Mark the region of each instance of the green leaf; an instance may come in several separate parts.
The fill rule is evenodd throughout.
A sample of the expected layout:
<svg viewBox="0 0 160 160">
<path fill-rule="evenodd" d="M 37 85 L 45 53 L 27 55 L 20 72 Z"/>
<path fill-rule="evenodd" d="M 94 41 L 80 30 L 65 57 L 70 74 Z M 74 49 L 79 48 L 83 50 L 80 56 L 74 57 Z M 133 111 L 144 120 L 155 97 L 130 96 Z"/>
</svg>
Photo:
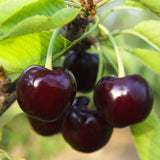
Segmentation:
<svg viewBox="0 0 160 160">
<path fill-rule="evenodd" d="M 23 112 L 22 111 L 20 108 L 20 106 L 19 108 L 17 103 L 14 103 L 3 113 L 4 114 L 0 116 L 0 128 L 4 126 L 10 121 L 17 115 Z"/>
<path fill-rule="evenodd" d="M 160 156 L 159 148 L 160 144 L 160 137 L 159 139 L 160 131 L 160 121 L 157 116 L 155 112 L 153 110 L 149 117 L 143 122 L 136 125 L 131 126 L 131 131 L 132 131 L 135 142 L 137 149 L 138 152 L 141 159 L 142 160 L 158 160 Z"/>
<path fill-rule="evenodd" d="M 156 0 L 126 0 L 125 3 L 127 5 L 131 5 L 132 6 L 144 8 L 148 9 L 153 12 L 159 16 L 160 16 L 160 1 Z"/>
<path fill-rule="evenodd" d="M 160 17 L 160 1 L 156 0 L 141 0 L 140 2 L 146 6 L 153 12 L 159 15 Z"/>
<path fill-rule="evenodd" d="M 7 123 L 4 127 L 5 129 L 5 127 L 10 130 L 10 131 L 15 132 L 19 134 L 25 134 L 28 130 L 30 126 L 29 127 L 29 122 L 26 114 L 25 113 L 22 113 L 18 114 L 9 121 Z M 17 107 L 19 107 L 18 104 Z"/>
<path fill-rule="evenodd" d="M 0 41 L 0 64 L 4 67 L 6 74 L 13 74 L 20 73 L 26 68 L 31 65 L 42 65 L 42 67 L 45 63 L 46 55 L 48 47 L 49 42 L 52 34 L 51 30 L 50 32 L 43 32 L 31 34 L 29 34 L 22 36 L 6 39 Z M 92 27 L 86 29 L 85 33 L 78 39 L 71 43 L 71 42 L 64 38 L 60 36 L 57 36 L 54 46 L 53 55 L 53 60 L 54 60 L 64 53 L 65 51 L 82 40 L 94 30 L 97 26 L 99 22 L 98 18 L 96 22 L 96 23 L 92 25 L 90 26 Z"/>
<path fill-rule="evenodd" d="M 7 74 L 21 73 L 24 69 L 31 65 L 37 64 L 38 65 L 44 65 L 46 57 L 48 46 L 52 33 L 51 31 L 49 32 L 44 32 L 32 34 L 24 35 L 26 36 L 21 36 L 0 41 L 0 63 L 4 68 Z M 62 37 L 61 36 L 57 36 L 54 46 L 53 57 L 56 52 L 61 53 L 70 43 L 69 41 Z"/>
<path fill-rule="evenodd" d="M 132 29 L 134 30 L 126 30 L 122 31 L 122 33 L 127 34 L 131 34 L 136 36 L 142 39 L 152 46 L 154 48 L 159 51 L 160 51 L 160 22 L 155 20 L 148 20 L 150 21 L 145 21 L 138 24 Z"/>
<path fill-rule="evenodd" d="M 133 51 L 134 55 L 135 55 L 148 67 L 155 72 L 159 74 L 160 74 L 160 52 L 150 50 L 140 49 L 136 49 Z"/>
<path fill-rule="evenodd" d="M 145 37 L 147 37 L 147 39 L 159 47 L 160 47 L 160 22 L 158 21 L 152 20 L 148 20 L 150 21 L 145 21 L 135 26 L 133 30 L 137 32 Z"/>
<path fill-rule="evenodd" d="M 48 17 L 43 15 L 38 15 L 30 17 L 25 19 L 19 23 L 14 27 L 13 27 L 7 35 L 2 38 L 8 38 L 16 36 L 18 36 L 26 34 L 38 32 L 52 30 L 50 29 L 56 28 L 60 26 L 62 26 L 68 23 L 78 15 L 80 10 L 72 8 L 65 8 L 57 12 L 52 16 Z"/>
<path fill-rule="evenodd" d="M 25 6 L 33 2 L 35 2 L 38 0 L 20 0 L 22 1 L 16 0 L 1 0 L 0 3 L 1 1 L 0 6 L 0 14 L 1 12 L 0 17 L 0 24 L 1 24 L 7 20 L 12 16 L 18 11 Z"/>
<path fill-rule="evenodd" d="M 71 8 L 67 8 L 63 0 L 38 0 L 34 2 L 24 6 L 21 8 L 19 10 L 3 21 L 3 23 L 0 23 L 0 38 L 6 38 L 14 36 L 18 36 L 24 34 L 32 33 L 36 32 L 47 31 L 54 28 L 65 25 L 75 18 L 79 13 L 80 9 Z M 4 8 L 0 8 L 2 11 L 3 9 Z"/>
<path fill-rule="evenodd" d="M 125 3 L 125 5 L 129 5 L 135 7 L 145 8 L 145 7 L 142 3 L 141 4 L 139 0 L 126 0 Z"/>
</svg>

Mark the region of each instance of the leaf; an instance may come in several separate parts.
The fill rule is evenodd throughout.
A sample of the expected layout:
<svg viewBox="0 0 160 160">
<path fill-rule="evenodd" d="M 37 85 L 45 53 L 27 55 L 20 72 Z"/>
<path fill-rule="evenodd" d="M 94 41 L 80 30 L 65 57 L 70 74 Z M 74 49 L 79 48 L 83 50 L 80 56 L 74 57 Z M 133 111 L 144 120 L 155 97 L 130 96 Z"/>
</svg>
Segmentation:
<svg viewBox="0 0 160 160">
<path fill-rule="evenodd" d="M 63 0 L 36 0 L 35 2 L 31 3 L 20 8 L 16 10 L 17 12 L 11 14 L 7 19 L 5 18 L 1 24 L 0 22 L 0 39 L 4 38 L 12 36 L 37 32 L 49 30 L 55 28 L 59 26 L 62 26 L 68 23 L 72 20 L 79 14 L 80 10 L 80 9 L 71 8 L 67 8 Z M 4 12 L 2 7 L 0 8 L 3 12 L 2 13 Z M 9 0 L 5 3 L 9 2 L 11 1 Z M 14 9 L 15 5 L 13 5 Z M 4 7 L 6 7 L 5 4 Z"/>
<path fill-rule="evenodd" d="M 150 21 L 145 21 L 135 26 L 133 30 L 148 38 L 150 41 L 159 47 L 160 47 L 160 36 L 159 38 L 160 34 L 160 22 L 155 20 L 148 20 Z"/>
<path fill-rule="evenodd" d="M 1 1 L 0 6 L 0 14 L 1 12 L 0 17 L 0 24 L 1 24 L 7 20 L 12 16 L 19 10 L 25 6 L 33 2 L 38 1 L 36 0 L 20 0 L 22 1 L 16 0 L 1 0 L 0 3 Z"/>
<path fill-rule="evenodd" d="M 135 7 L 145 8 L 145 7 L 142 3 L 141 4 L 139 0 L 126 0 L 125 3 L 125 5 L 129 5 Z"/>
<path fill-rule="evenodd" d="M 160 16 L 160 1 L 156 0 L 126 0 L 125 4 L 128 5 L 139 7 L 149 9 L 150 10 L 159 16 Z"/>
<path fill-rule="evenodd" d="M 159 148 L 160 144 L 160 137 L 159 139 L 160 131 L 160 121 L 157 116 L 155 112 L 153 110 L 149 117 L 143 122 L 136 125 L 131 126 L 131 129 L 139 155 L 141 158 L 141 160 L 158 160 L 160 156 Z"/>
<path fill-rule="evenodd" d="M 22 113 L 15 115 L 11 120 L 7 122 L 7 123 L 4 127 L 5 129 L 5 127 L 10 130 L 10 131 L 15 132 L 19 134 L 25 134 L 28 130 L 30 126 L 29 125 L 28 119 L 25 113 Z M 17 107 L 19 107 L 18 104 Z"/>
<path fill-rule="evenodd" d="M 7 35 L 2 38 L 8 38 L 16 36 L 18 36 L 26 34 L 38 32 L 52 30 L 50 29 L 56 28 L 60 26 L 62 26 L 68 23 L 77 16 L 80 10 L 72 8 L 65 8 L 57 12 L 53 16 L 49 17 L 42 15 L 31 16 L 31 17 L 25 19 L 19 23 L 14 27 L 13 27 Z"/>
<path fill-rule="evenodd" d="M 20 73 L 26 68 L 31 65 L 35 65 L 34 64 L 43 66 L 45 63 L 46 55 L 50 38 L 52 34 L 51 30 L 48 32 L 43 32 L 31 34 L 29 34 L 22 36 L 6 39 L 0 41 L 0 64 L 4 67 L 6 75 L 7 74 L 13 74 Z M 91 26 L 91 28 L 87 28 L 82 36 L 78 39 L 71 43 L 71 42 L 64 38 L 58 35 L 55 41 L 53 53 L 53 60 L 54 60 L 64 53 L 65 51 L 82 40 L 94 30 L 97 26 L 99 22 L 98 18 L 96 22 L 96 23 Z"/>
<path fill-rule="evenodd" d="M 26 68 L 31 65 L 37 64 L 38 65 L 44 65 L 48 46 L 52 33 L 51 31 L 49 32 L 44 32 L 32 34 L 24 35 L 26 36 L 21 36 L 0 41 L 0 63 L 4 68 L 6 72 L 7 70 L 7 74 L 20 73 Z M 64 38 L 60 36 L 57 36 L 54 46 L 53 57 L 56 52 L 61 53 L 70 43 L 69 41 Z"/>
<path fill-rule="evenodd" d="M 142 39 L 152 46 L 154 48 L 159 51 L 160 51 L 160 22 L 155 20 L 148 20 L 150 21 L 145 21 L 138 24 L 132 29 L 134 30 L 126 30 L 122 31 L 122 33 L 127 34 L 132 34 Z"/>
<path fill-rule="evenodd" d="M 7 110 L 8 111 L 4 112 L 4 114 L 0 116 L 0 128 L 4 126 L 5 125 L 10 121 L 17 115 L 23 112 L 22 111 L 20 108 L 20 106 L 19 108 L 17 103 L 13 103 Z"/>
<path fill-rule="evenodd" d="M 134 55 L 135 55 L 148 67 L 155 72 L 159 74 L 160 74 L 160 52 L 150 50 L 140 49 L 136 49 L 133 51 Z"/>
</svg>

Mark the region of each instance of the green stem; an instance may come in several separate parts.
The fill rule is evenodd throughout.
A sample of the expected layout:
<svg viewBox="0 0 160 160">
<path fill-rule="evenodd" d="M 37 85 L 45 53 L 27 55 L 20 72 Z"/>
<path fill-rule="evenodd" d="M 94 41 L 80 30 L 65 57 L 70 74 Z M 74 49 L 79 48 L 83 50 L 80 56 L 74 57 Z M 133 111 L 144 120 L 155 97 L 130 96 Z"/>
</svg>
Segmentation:
<svg viewBox="0 0 160 160">
<path fill-rule="evenodd" d="M 100 45 L 97 41 L 96 45 L 96 49 L 98 54 L 99 60 L 98 72 L 96 80 L 97 83 L 101 78 L 103 73 L 103 57 L 102 52 L 100 46 Z"/>
<path fill-rule="evenodd" d="M 116 11 L 124 9 L 131 9 L 138 10 L 142 10 L 142 8 L 129 6 L 119 6 L 114 8 L 113 8 L 104 14 L 104 15 L 101 20 L 101 23 L 104 23 L 104 21 L 109 14 L 115 11 Z"/>
<path fill-rule="evenodd" d="M 114 49 L 116 53 L 117 60 L 118 66 L 118 77 L 124 77 L 125 75 L 125 73 L 123 63 L 121 57 L 120 52 L 116 43 L 112 35 L 107 28 L 100 24 L 97 26 L 107 35 L 108 35 L 109 38 L 113 45 Z"/>
<path fill-rule="evenodd" d="M 47 52 L 46 63 L 45 64 L 45 68 L 52 70 L 52 56 L 53 46 L 56 38 L 58 34 L 62 27 L 57 27 L 53 32 L 53 33 L 50 40 Z"/>
<path fill-rule="evenodd" d="M 101 45 L 97 42 L 95 45 L 98 55 L 99 59 L 98 73 L 97 74 L 96 83 L 102 78 L 103 70 L 103 56 L 100 46 Z M 94 109 L 95 107 L 93 99 L 94 93 L 93 91 L 87 94 L 87 96 L 91 99 L 89 104 L 89 108 Z"/>
</svg>

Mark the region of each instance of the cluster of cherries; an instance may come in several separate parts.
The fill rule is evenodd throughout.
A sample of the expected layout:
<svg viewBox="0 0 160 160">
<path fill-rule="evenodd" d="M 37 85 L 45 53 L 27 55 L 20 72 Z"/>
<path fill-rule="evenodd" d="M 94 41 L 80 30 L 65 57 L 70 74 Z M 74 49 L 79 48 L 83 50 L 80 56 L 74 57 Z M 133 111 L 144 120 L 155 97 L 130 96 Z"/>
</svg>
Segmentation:
<svg viewBox="0 0 160 160">
<path fill-rule="evenodd" d="M 75 149 L 79 151 L 89 153 L 97 150 L 104 146 L 109 140 L 112 134 L 114 126 L 119 128 L 124 127 L 143 121 L 149 114 L 152 108 L 153 98 L 151 88 L 147 81 L 139 75 L 135 74 L 120 78 L 113 76 L 108 76 L 104 77 L 95 85 L 98 69 L 99 60 L 97 54 L 93 54 L 85 52 L 79 53 L 73 50 L 66 56 L 64 63 L 64 67 L 54 68 L 51 70 L 36 65 L 28 67 L 22 74 L 19 79 L 17 85 L 17 100 L 22 110 L 28 115 L 29 121 L 36 132 L 42 135 L 47 136 L 61 132 L 65 140 Z M 77 91 L 85 93 L 92 91 L 94 88 L 94 102 L 97 110 L 88 109 L 88 105 L 90 101 L 89 97 L 83 96 L 75 97 Z"/>
</svg>

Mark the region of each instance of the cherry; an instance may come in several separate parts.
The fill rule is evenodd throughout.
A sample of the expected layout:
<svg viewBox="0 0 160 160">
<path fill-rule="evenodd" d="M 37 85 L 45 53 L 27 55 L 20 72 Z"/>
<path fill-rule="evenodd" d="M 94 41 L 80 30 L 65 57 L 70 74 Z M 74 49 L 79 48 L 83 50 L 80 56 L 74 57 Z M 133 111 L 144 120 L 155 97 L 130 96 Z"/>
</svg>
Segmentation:
<svg viewBox="0 0 160 160">
<path fill-rule="evenodd" d="M 62 125 L 62 131 L 61 129 L 64 139 L 76 150 L 82 152 L 88 153 L 93 152 L 99 149 L 105 145 L 109 140 L 111 136 L 113 129 L 110 125 L 108 125 L 101 115 L 96 111 L 87 109 L 87 106 L 90 100 L 86 97 L 79 97 L 74 100 L 74 101 L 72 105 L 64 117 L 64 119 Z"/>
<path fill-rule="evenodd" d="M 44 121 L 53 121 L 59 118 L 67 109 L 72 103 L 74 99 L 76 92 L 76 84 L 75 79 L 73 75 L 68 69 L 62 68 L 56 68 L 55 67 L 53 71 L 47 69 L 40 66 L 33 65 L 24 70 L 24 71 L 20 77 L 17 84 L 17 99 L 20 106 L 23 111 L 30 116 L 37 119 Z"/>
<path fill-rule="evenodd" d="M 103 113 L 106 120 L 111 126 L 116 127 L 125 127 L 142 121 L 148 116 L 151 111 L 153 102 L 153 98 L 151 88 L 147 81 L 141 76 L 136 74 L 134 74 L 121 78 L 114 77 L 110 76 L 107 76 L 101 79 L 97 84 L 94 91 L 94 101 L 97 108 L 97 109 Z"/>
<path fill-rule="evenodd" d="M 29 116 L 28 117 L 28 118 L 32 128 L 34 131 L 42 136 L 50 136 L 55 134 L 60 133 L 61 129 L 61 125 L 63 120 L 63 116 L 62 116 L 58 119 L 56 121 L 50 122 L 41 121 L 37 119 L 33 118 Z"/>
<path fill-rule="evenodd" d="M 73 50 L 72 49 L 66 57 L 64 61 L 64 67 L 69 68 L 67 69 L 71 70 L 75 77 L 77 82 L 78 91 L 83 92 L 88 92 L 92 90 L 94 88 L 97 75 L 98 69 L 98 62 L 99 62 L 97 54 L 92 54 L 85 52 L 80 53 Z"/>
</svg>

